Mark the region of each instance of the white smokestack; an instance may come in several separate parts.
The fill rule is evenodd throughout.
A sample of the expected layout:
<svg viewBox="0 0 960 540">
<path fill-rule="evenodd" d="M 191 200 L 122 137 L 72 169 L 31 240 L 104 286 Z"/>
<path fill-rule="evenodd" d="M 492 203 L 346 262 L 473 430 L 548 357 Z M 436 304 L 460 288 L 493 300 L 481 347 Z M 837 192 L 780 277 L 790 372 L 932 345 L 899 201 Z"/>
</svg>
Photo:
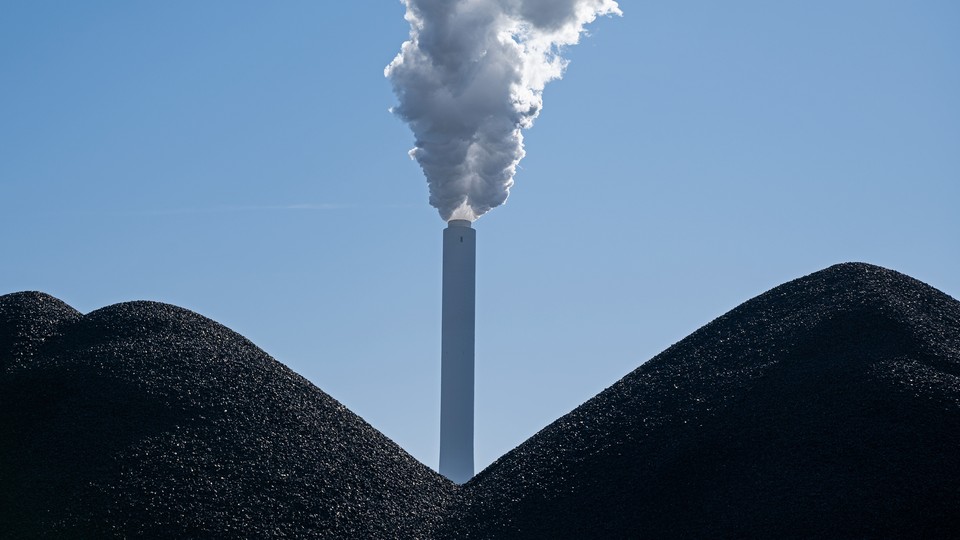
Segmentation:
<svg viewBox="0 0 960 540">
<path fill-rule="evenodd" d="M 463 484 L 474 475 L 474 370 L 476 233 L 469 220 L 451 220 L 443 233 L 442 309 L 441 376 L 441 412 L 439 472 L 451 480 Z"/>
<path fill-rule="evenodd" d="M 547 82 L 561 77 L 567 62 L 559 56 L 563 46 L 577 44 L 585 26 L 601 15 L 621 14 L 616 0 L 405 0 L 407 21 L 411 24 L 410 40 L 404 43 L 400 53 L 384 72 L 392 83 L 400 104 L 391 110 L 409 124 L 417 141 L 409 154 L 419 162 L 427 178 L 430 190 L 430 202 L 445 220 L 458 219 L 473 220 L 506 201 L 518 163 L 524 156 L 522 129 L 530 127 L 542 108 L 542 91 Z"/>
</svg>

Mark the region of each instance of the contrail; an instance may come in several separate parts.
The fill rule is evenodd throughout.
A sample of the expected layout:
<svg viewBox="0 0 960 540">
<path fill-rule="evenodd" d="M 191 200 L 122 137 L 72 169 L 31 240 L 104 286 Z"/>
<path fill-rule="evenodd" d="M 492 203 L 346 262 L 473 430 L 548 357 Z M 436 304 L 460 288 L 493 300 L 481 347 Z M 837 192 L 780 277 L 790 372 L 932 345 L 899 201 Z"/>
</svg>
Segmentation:
<svg viewBox="0 0 960 540">
<path fill-rule="evenodd" d="M 430 188 L 430 201 L 444 220 L 461 219 L 472 221 L 507 200 L 518 163 L 524 156 L 522 129 L 531 127 L 542 108 L 542 91 L 547 82 L 561 77 L 567 64 L 560 54 L 563 47 L 578 43 L 585 26 L 601 15 L 622 15 L 616 0 L 403 0 L 411 32 L 398 55 L 385 70 L 400 103 L 390 110 L 408 123 L 416 138 L 415 146 L 409 153 L 423 168 Z"/>
<path fill-rule="evenodd" d="M 342 210 L 356 210 L 408 208 L 412 206 L 405 204 L 372 204 L 350 203 L 297 203 L 295 204 L 263 205 L 245 205 L 173 208 L 138 211 L 132 212 L 137 215 L 168 215 L 191 214 L 209 214 L 274 211 L 319 211 Z"/>
<path fill-rule="evenodd" d="M 137 213 L 149 215 L 207 214 L 232 213 L 243 212 L 272 211 L 293 210 L 333 210 L 353 208 L 358 207 L 358 205 L 320 203 L 320 204 L 307 203 L 307 204 L 269 205 L 232 205 L 201 207 L 190 207 L 147 210 Z"/>
</svg>

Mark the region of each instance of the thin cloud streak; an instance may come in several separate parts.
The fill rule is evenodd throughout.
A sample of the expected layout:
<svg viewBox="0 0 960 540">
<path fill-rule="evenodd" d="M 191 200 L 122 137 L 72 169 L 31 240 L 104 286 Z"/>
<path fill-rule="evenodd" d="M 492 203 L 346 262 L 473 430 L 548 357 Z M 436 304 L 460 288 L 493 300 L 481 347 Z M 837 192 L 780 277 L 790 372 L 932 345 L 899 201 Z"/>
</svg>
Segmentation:
<svg viewBox="0 0 960 540">
<path fill-rule="evenodd" d="M 415 205 L 380 205 L 345 203 L 296 203 L 298 204 L 275 205 L 247 205 L 200 207 L 164 209 L 137 211 L 131 213 L 138 215 L 184 215 L 250 212 L 283 211 L 319 211 L 369 209 L 387 209 L 410 208 Z"/>
</svg>

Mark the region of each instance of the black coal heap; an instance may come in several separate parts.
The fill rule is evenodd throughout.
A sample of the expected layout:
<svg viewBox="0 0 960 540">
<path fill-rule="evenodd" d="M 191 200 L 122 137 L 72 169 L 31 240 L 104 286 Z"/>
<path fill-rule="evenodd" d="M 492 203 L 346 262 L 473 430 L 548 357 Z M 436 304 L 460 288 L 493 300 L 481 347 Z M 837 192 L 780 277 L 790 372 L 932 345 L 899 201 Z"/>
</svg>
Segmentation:
<svg viewBox="0 0 960 540">
<path fill-rule="evenodd" d="M 137 302 L 111 306 L 83 316 L 55 298 L 35 292 L 0 296 L 0 537 L 207 537 L 446 538 L 957 537 L 960 533 L 960 302 L 903 274 L 864 264 L 841 264 L 783 285 L 741 305 L 665 351 L 498 460 L 466 485 L 458 488 L 429 470 L 350 411 L 235 333 L 192 312 L 164 304 Z"/>
<path fill-rule="evenodd" d="M 56 299 L 38 292 L 0 296 L 0 538 L 38 537 L 309 538 L 324 532 L 339 538 L 424 537 L 436 525 L 453 490 L 450 483 L 419 462 L 342 405 L 229 329 L 187 310 L 159 303 L 133 302 L 107 307 L 83 316 Z"/>
</svg>

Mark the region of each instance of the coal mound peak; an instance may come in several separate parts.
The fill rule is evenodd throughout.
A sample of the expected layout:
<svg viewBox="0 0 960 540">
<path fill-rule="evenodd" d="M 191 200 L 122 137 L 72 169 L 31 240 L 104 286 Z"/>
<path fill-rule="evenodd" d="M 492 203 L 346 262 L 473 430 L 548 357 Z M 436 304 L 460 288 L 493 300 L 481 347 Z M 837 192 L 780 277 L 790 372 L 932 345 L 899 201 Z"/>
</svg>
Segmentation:
<svg viewBox="0 0 960 540">
<path fill-rule="evenodd" d="M 958 537 L 960 527 L 960 302 L 924 284 L 891 270 L 864 264 L 841 264 L 782 285 L 739 306 L 685 338 L 499 459 L 464 486 L 455 486 L 421 464 L 336 401 L 227 328 L 187 310 L 146 301 L 118 304 L 84 315 L 42 292 L 0 296 L 0 537 L 190 537 L 453 538 Z"/>
</svg>

